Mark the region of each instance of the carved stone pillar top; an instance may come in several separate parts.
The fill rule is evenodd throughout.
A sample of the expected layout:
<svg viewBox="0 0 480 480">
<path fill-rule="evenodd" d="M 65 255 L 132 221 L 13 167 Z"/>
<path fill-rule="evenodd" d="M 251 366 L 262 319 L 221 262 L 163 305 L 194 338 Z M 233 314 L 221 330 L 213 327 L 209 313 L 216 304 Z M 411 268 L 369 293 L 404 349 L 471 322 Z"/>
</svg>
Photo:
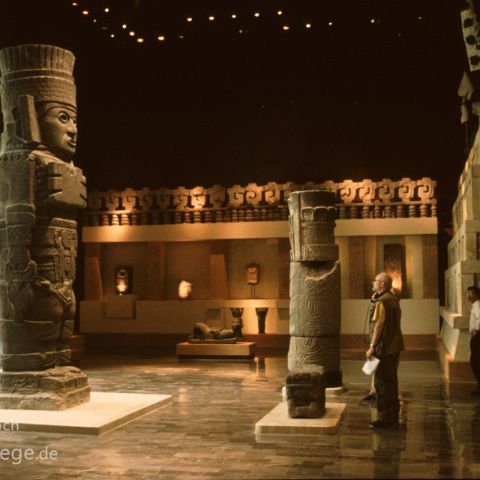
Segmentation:
<svg viewBox="0 0 480 480">
<path fill-rule="evenodd" d="M 289 217 L 290 229 L 291 261 L 317 261 L 336 260 L 338 256 L 338 248 L 334 241 L 334 230 L 336 214 L 335 199 L 335 192 L 323 190 L 309 190 L 290 193 L 288 202 L 290 215 Z"/>
</svg>

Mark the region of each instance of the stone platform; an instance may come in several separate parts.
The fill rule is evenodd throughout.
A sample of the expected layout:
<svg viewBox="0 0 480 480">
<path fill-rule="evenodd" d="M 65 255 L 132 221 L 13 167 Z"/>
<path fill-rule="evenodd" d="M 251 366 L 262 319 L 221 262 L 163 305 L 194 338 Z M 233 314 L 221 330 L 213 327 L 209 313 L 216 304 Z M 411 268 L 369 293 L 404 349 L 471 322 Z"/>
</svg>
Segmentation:
<svg viewBox="0 0 480 480">
<path fill-rule="evenodd" d="M 0 372 L 0 409 L 45 410 L 53 411 L 64 410 L 89 401 L 90 397 L 90 389 L 87 376 L 76 367 L 70 366 L 63 366 L 40 371 Z"/>
<path fill-rule="evenodd" d="M 176 345 L 176 355 L 180 358 L 223 358 L 246 359 L 251 359 L 255 356 L 256 346 L 256 342 L 239 342 L 230 344 L 196 343 L 183 342 Z"/>
<path fill-rule="evenodd" d="M 255 425 L 255 435 L 275 434 L 288 435 L 292 434 L 301 435 L 313 435 L 336 434 L 346 409 L 346 403 L 326 403 L 326 412 L 322 418 L 290 418 L 288 414 L 288 407 L 287 402 L 281 402 L 259 421 Z"/>
<path fill-rule="evenodd" d="M 70 433 L 92 435 L 99 435 L 116 428 L 171 402 L 171 395 L 163 395 L 128 393 L 91 392 L 91 401 L 63 411 L 49 411 L 6 409 L 0 409 L 0 425 L 14 425 L 20 431 L 34 431 L 60 433 Z"/>
</svg>

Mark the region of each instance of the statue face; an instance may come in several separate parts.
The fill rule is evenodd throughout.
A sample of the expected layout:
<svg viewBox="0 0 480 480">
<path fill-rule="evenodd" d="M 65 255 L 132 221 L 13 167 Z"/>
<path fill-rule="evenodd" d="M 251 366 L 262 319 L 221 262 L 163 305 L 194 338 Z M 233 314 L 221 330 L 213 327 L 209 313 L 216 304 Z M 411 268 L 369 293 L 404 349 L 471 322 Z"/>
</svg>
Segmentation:
<svg viewBox="0 0 480 480">
<path fill-rule="evenodd" d="M 77 121 L 76 108 L 72 106 L 53 102 L 47 102 L 39 106 L 39 125 L 43 144 L 62 159 L 70 160 L 75 153 L 77 140 Z"/>
</svg>

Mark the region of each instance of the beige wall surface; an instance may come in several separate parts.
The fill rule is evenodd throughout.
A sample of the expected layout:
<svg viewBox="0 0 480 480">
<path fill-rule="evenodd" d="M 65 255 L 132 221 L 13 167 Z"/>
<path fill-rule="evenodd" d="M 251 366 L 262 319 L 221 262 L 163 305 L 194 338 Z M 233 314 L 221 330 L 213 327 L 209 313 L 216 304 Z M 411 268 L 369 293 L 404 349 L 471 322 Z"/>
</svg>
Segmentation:
<svg viewBox="0 0 480 480">
<path fill-rule="evenodd" d="M 244 308 L 244 334 L 258 334 L 258 324 L 254 306 L 255 300 L 206 301 L 200 300 L 189 301 L 136 301 L 136 318 L 106 318 L 106 301 L 82 301 L 80 305 L 80 325 L 82 333 L 180 333 L 191 334 L 194 322 L 205 321 L 214 327 L 225 327 L 230 328 L 232 319 L 230 310 L 232 306 Z M 404 334 L 435 335 L 439 333 L 439 305 L 436 299 L 405 299 L 401 301 L 402 315 L 402 330 Z M 341 334 L 363 334 L 369 300 L 342 300 L 342 313 Z M 257 301 L 259 306 L 268 306 L 269 310 L 266 321 L 266 333 L 289 334 L 288 301 L 282 300 L 268 299 Z"/>
<path fill-rule="evenodd" d="M 165 242 L 165 258 L 157 265 L 165 265 L 163 295 L 158 292 L 157 299 L 172 300 L 177 299 L 177 289 L 179 280 L 186 280 L 194 283 L 191 299 L 197 300 L 219 298 L 222 291 L 229 299 L 249 299 L 254 294 L 256 298 L 280 298 L 280 293 L 288 295 L 288 264 L 288 253 L 282 254 L 282 239 L 248 239 L 240 240 L 185 242 Z M 371 282 L 377 272 L 383 270 L 384 254 L 384 244 L 396 243 L 405 246 L 406 287 L 403 298 L 429 298 L 439 290 L 430 284 L 436 277 L 436 263 L 432 261 L 432 252 L 425 248 L 425 237 L 421 235 L 393 236 L 337 237 L 341 267 L 341 294 L 344 299 L 369 298 L 371 294 Z M 103 244 L 100 254 L 103 290 L 106 295 L 115 293 L 114 277 L 115 267 L 130 264 L 133 268 L 133 293 L 140 299 L 148 299 L 148 278 L 155 263 L 151 256 L 156 253 L 144 242 Z M 251 263 L 257 263 L 260 267 L 260 280 L 253 293 L 246 280 L 246 266 Z M 225 288 L 215 288 L 215 282 L 226 282 Z M 425 252 L 430 253 L 430 263 L 426 265 Z M 280 282 L 287 283 L 284 287 L 280 288 Z M 424 272 L 427 265 L 432 271 Z M 212 260 L 218 260 L 213 268 Z M 423 285 L 426 278 L 428 285 Z"/>
<path fill-rule="evenodd" d="M 279 266 L 279 243 L 278 239 L 260 239 L 258 240 L 234 240 L 228 242 L 227 269 L 228 270 L 229 282 L 228 288 L 231 299 L 243 299 L 252 298 L 251 288 L 246 281 L 246 266 L 251 263 L 257 263 L 260 267 L 259 283 L 255 287 L 255 298 L 277 298 L 279 290 L 278 276 Z"/>
<path fill-rule="evenodd" d="M 439 310 L 439 303 L 438 299 L 401 299 L 400 304 L 402 311 L 401 322 L 403 334 L 438 334 L 440 329 Z M 360 334 L 364 332 L 367 312 L 369 304 L 369 300 L 342 300 L 342 315 L 341 334 Z M 368 326 L 366 330 L 368 333 Z"/>
<path fill-rule="evenodd" d="M 180 280 L 185 280 L 193 283 L 193 288 L 191 296 L 192 299 L 208 299 L 210 294 L 210 246 L 209 242 L 179 242 L 177 243 L 168 243 L 166 249 L 166 299 L 171 300 L 178 298 L 178 284 Z"/>
</svg>

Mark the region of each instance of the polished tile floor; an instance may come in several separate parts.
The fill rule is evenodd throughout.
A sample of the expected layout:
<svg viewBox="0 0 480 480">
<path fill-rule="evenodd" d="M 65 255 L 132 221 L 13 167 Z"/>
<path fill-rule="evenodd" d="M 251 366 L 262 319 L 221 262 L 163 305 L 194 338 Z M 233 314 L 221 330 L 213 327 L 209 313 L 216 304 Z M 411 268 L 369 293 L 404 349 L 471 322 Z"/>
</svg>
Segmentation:
<svg viewBox="0 0 480 480">
<path fill-rule="evenodd" d="M 431 360 L 403 361 L 400 368 L 401 426 L 398 430 L 375 433 L 367 427 L 375 413 L 371 405 L 360 402 L 368 390 L 369 378 L 361 373 L 362 360 L 342 360 L 345 393 L 329 400 L 348 403 L 346 415 L 337 434 L 316 437 L 296 436 L 275 436 L 255 438 L 254 424 L 279 403 L 286 369 L 286 358 L 257 358 L 251 362 L 204 360 L 179 361 L 175 358 L 98 357 L 84 359 L 82 368 L 88 374 L 93 390 L 171 394 L 173 403 L 99 437 L 14 431 L 12 425 L 0 425 L 0 479 L 51 480 L 87 479 L 96 480 L 274 479 L 359 478 L 480 478 L 480 401 L 468 396 L 472 384 L 452 387 L 453 396 L 447 398 L 437 363 Z"/>
</svg>

